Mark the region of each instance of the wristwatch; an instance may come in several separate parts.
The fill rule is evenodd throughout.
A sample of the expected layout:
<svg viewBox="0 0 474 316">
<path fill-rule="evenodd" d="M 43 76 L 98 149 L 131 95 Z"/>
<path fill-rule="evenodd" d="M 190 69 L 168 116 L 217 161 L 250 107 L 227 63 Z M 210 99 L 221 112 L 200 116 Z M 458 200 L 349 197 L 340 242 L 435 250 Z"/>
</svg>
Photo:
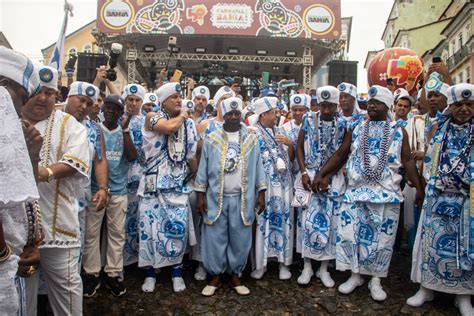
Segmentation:
<svg viewBox="0 0 474 316">
<path fill-rule="evenodd" d="M 110 189 L 108 187 L 104 186 L 99 186 L 99 190 L 104 190 L 107 194 L 107 196 L 110 192 Z"/>
<path fill-rule="evenodd" d="M 48 176 L 46 181 L 49 183 L 50 182 L 55 179 L 54 177 L 54 173 L 51 168 L 47 167 L 46 166 L 47 173 L 48 171 Z"/>
<path fill-rule="evenodd" d="M 123 128 L 123 133 L 129 133 L 130 131 L 129 127 L 128 127 L 124 129 Z"/>
<path fill-rule="evenodd" d="M 308 175 L 308 173 L 305 169 L 301 174 L 303 176 L 304 175 Z"/>
</svg>

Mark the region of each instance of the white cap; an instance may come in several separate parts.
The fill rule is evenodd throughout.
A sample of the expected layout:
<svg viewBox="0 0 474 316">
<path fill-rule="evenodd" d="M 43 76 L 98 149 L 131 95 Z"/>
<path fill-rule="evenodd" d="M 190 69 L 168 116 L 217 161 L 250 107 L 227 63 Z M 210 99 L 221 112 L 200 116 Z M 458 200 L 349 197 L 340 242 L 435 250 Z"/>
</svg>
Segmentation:
<svg viewBox="0 0 474 316">
<path fill-rule="evenodd" d="M 231 88 L 227 86 L 223 86 L 218 90 L 214 96 L 214 106 L 216 107 L 218 104 L 221 98 L 225 96 L 225 95 L 229 95 L 230 97 L 234 97 L 235 95 L 235 94 L 231 89 Z"/>
<path fill-rule="evenodd" d="M 171 83 L 167 83 L 161 86 L 156 92 L 156 93 L 158 97 L 158 101 L 160 102 L 161 106 L 163 106 L 163 103 L 166 99 L 175 94 L 181 94 L 182 90 L 180 83 L 172 82 Z"/>
<path fill-rule="evenodd" d="M 156 107 L 158 104 L 158 99 L 155 93 L 147 93 L 144 95 L 143 104 L 153 103 Z"/>
<path fill-rule="evenodd" d="M 194 102 L 191 100 L 187 99 L 183 99 L 182 102 L 182 108 L 186 110 L 193 111 L 194 111 Z"/>
<path fill-rule="evenodd" d="M 87 82 L 75 81 L 70 86 L 69 90 L 68 97 L 73 96 L 83 96 L 88 97 L 92 100 L 94 104 L 98 101 L 97 100 L 99 93 L 99 89 L 95 86 Z"/>
<path fill-rule="evenodd" d="M 303 106 L 309 109 L 310 109 L 311 98 L 312 97 L 306 94 L 295 94 L 290 97 L 290 108 L 292 108 L 295 106 Z"/>
<path fill-rule="evenodd" d="M 195 88 L 194 88 L 192 93 L 192 97 L 193 101 L 196 97 L 200 96 L 204 96 L 207 100 L 208 102 L 210 99 L 210 92 L 208 88 L 209 87 L 203 86 L 199 86 Z"/>
<path fill-rule="evenodd" d="M 317 98 L 319 103 L 326 102 L 334 103 L 335 104 L 339 104 L 339 99 L 340 93 L 338 88 L 331 86 L 322 86 L 324 87 L 319 87 L 316 91 Z"/>
<path fill-rule="evenodd" d="M 393 93 L 394 97 L 394 102 L 396 103 L 401 99 L 405 99 L 409 101 L 410 102 L 410 106 L 412 106 L 414 102 L 413 98 L 412 98 L 407 90 L 402 88 L 399 88 Z"/>
<path fill-rule="evenodd" d="M 357 99 L 357 87 L 354 85 L 349 83 L 343 82 L 337 86 L 337 87 L 340 92 L 343 92 L 348 94 Z"/>
<path fill-rule="evenodd" d="M 460 101 L 467 100 L 474 101 L 474 85 L 472 84 L 464 83 L 460 83 L 449 87 L 448 92 L 448 105 L 450 105 Z"/>
<path fill-rule="evenodd" d="M 236 97 L 233 97 L 226 99 L 221 102 L 222 115 L 224 116 L 226 114 L 231 111 L 236 110 L 240 112 L 242 112 L 243 104 L 242 100 L 240 98 Z"/>
<path fill-rule="evenodd" d="M 377 100 L 383 103 L 390 109 L 392 106 L 394 102 L 394 97 L 391 91 L 388 89 L 384 87 L 378 85 L 375 85 L 371 86 L 368 92 L 369 97 L 369 101 L 373 99 Z"/>
<path fill-rule="evenodd" d="M 47 66 L 40 64 L 35 64 L 35 69 L 38 73 L 40 81 L 40 86 L 53 89 L 58 92 L 58 73 L 57 69 Z"/>
<path fill-rule="evenodd" d="M 129 85 L 125 86 L 124 91 L 122 95 L 122 97 L 125 101 L 128 96 L 134 95 L 138 97 L 143 101 L 146 93 L 146 89 L 142 86 L 138 84 L 127 84 Z"/>
<path fill-rule="evenodd" d="M 429 92 L 434 91 L 439 93 L 443 95 L 447 98 L 449 98 L 448 91 L 448 90 L 450 86 L 440 80 L 440 74 L 436 72 L 433 72 L 430 76 L 425 84 L 425 90 L 426 96 L 427 96 Z"/>
<path fill-rule="evenodd" d="M 10 79 L 16 82 L 24 88 L 30 97 L 36 93 L 39 89 L 40 83 L 38 72 L 34 71 L 34 67 L 32 63 L 29 58 L 22 54 L 16 51 L 0 46 L 0 75 Z"/>
</svg>

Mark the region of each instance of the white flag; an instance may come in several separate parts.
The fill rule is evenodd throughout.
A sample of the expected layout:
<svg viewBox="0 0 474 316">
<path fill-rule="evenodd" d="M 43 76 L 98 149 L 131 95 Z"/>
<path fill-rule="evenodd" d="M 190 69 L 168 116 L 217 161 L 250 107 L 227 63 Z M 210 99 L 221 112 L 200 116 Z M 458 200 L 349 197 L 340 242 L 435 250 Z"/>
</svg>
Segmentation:
<svg viewBox="0 0 474 316">
<path fill-rule="evenodd" d="M 67 27 L 68 19 L 68 15 L 70 12 L 72 17 L 72 6 L 65 0 L 64 13 L 64 17 L 58 40 L 54 48 L 51 59 L 50 58 L 49 66 L 58 70 L 59 76 L 61 78 L 61 67 L 63 63 L 64 48 L 65 36 Z"/>
</svg>

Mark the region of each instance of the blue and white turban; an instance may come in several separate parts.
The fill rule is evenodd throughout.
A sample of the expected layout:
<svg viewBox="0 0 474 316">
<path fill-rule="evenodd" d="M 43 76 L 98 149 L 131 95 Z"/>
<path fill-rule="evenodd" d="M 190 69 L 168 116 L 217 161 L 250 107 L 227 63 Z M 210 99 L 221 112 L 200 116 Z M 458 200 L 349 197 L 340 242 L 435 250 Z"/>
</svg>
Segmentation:
<svg viewBox="0 0 474 316">
<path fill-rule="evenodd" d="M 251 126 L 255 126 L 258 123 L 260 115 L 273 109 L 277 109 L 278 98 L 274 97 L 263 97 L 254 102 L 254 113 L 256 113 L 249 117 L 249 122 Z"/>
<path fill-rule="evenodd" d="M 154 106 L 158 106 L 158 98 L 155 93 L 146 93 L 143 100 L 143 104 L 148 104 L 150 103 L 154 105 Z"/>
<path fill-rule="evenodd" d="M 323 87 L 319 87 L 316 91 L 316 93 L 319 103 L 328 102 L 335 104 L 339 104 L 339 102 L 340 92 L 338 88 L 331 86 L 321 86 Z"/>
<path fill-rule="evenodd" d="M 214 96 L 214 107 L 218 107 L 217 106 L 219 102 L 224 96 L 228 95 L 231 97 L 235 97 L 235 94 L 231 88 L 227 86 L 223 86 L 218 90 Z"/>
<path fill-rule="evenodd" d="M 182 109 L 185 110 L 194 111 L 194 102 L 191 100 L 187 99 L 183 99 L 182 102 Z"/>
<path fill-rule="evenodd" d="M 90 98 L 94 104 L 98 101 L 97 100 L 99 93 L 99 89 L 95 86 L 87 82 L 75 81 L 70 86 L 68 97 L 73 96 L 84 96 Z"/>
<path fill-rule="evenodd" d="M 138 97 L 143 101 L 145 97 L 146 91 L 146 89 L 142 86 L 138 84 L 127 84 L 129 85 L 125 86 L 122 96 L 122 97 L 125 101 L 127 97 L 133 95 Z"/>
<path fill-rule="evenodd" d="M 0 46 L 0 75 L 10 79 L 16 82 L 23 87 L 30 97 L 39 91 L 40 83 L 38 72 L 34 71 L 34 67 L 33 64 L 28 57 L 16 51 Z"/>
<path fill-rule="evenodd" d="M 443 95 L 447 98 L 449 98 L 448 90 L 450 86 L 440 80 L 440 74 L 436 72 L 433 72 L 430 76 L 425 84 L 425 92 L 427 97 L 429 92 L 434 91 L 439 93 Z"/>
<path fill-rule="evenodd" d="M 182 90 L 181 85 L 178 83 L 174 82 L 170 82 L 163 85 L 156 91 L 156 93 L 158 97 L 158 101 L 161 105 L 163 108 L 163 104 L 166 99 L 175 94 L 180 94 L 181 96 Z"/>
<path fill-rule="evenodd" d="M 38 72 L 39 77 L 40 81 L 40 87 L 44 87 L 48 88 L 53 89 L 58 92 L 58 73 L 57 69 L 47 66 L 40 64 L 35 64 L 34 67 L 35 67 L 35 71 Z"/>
<path fill-rule="evenodd" d="M 373 99 L 374 99 L 383 103 L 387 106 L 388 109 L 391 109 L 394 102 L 394 97 L 391 91 L 388 89 L 384 87 L 378 85 L 375 85 L 371 86 L 368 92 L 369 100 L 368 98 L 369 101 Z"/>
<path fill-rule="evenodd" d="M 343 82 L 337 86 L 337 87 L 340 92 L 346 93 L 357 99 L 357 87 L 354 85 L 349 83 Z"/>
<path fill-rule="evenodd" d="M 242 112 L 243 104 L 242 100 L 240 98 L 236 97 L 232 97 L 222 101 L 221 104 L 222 114 L 223 116 L 228 113 L 234 110 L 236 110 L 240 112 Z"/>
<path fill-rule="evenodd" d="M 295 94 L 290 97 L 290 108 L 292 108 L 296 106 L 303 106 L 307 108 L 308 109 L 310 109 L 311 100 L 311 96 L 310 96 L 306 94 Z"/>
<path fill-rule="evenodd" d="M 208 87 L 204 86 L 199 86 L 195 88 L 192 93 L 192 99 L 194 100 L 196 97 L 201 96 L 205 97 L 208 102 L 210 99 L 210 92 Z"/>
<path fill-rule="evenodd" d="M 449 87 L 448 92 L 448 105 L 451 105 L 457 102 L 463 101 L 466 100 L 474 101 L 474 85 L 472 84 L 464 83 L 460 83 Z"/>
</svg>

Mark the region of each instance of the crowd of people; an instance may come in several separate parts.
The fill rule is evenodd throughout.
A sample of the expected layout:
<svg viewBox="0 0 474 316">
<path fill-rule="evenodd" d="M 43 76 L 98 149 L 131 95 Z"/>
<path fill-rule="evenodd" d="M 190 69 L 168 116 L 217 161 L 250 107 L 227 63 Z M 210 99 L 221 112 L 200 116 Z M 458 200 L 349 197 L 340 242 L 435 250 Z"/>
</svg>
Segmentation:
<svg viewBox="0 0 474 316">
<path fill-rule="evenodd" d="M 474 197 L 474 85 L 466 83 L 453 84 L 442 61 L 429 67 L 417 94 L 391 87 L 371 86 L 366 100 L 359 98 L 357 87 L 349 83 L 318 87 L 313 94 L 303 90 L 292 95 L 286 105 L 279 91 L 266 90 L 252 101 L 241 95 L 238 85 L 220 87 L 211 99 L 210 87 L 189 81 L 185 92 L 179 82 L 167 82 L 163 75 L 155 91 L 131 82 L 120 92 L 106 78 L 106 67 L 99 67 L 95 83 L 71 82 L 65 102 L 58 102 L 58 70 L 33 63 L 21 53 L 0 47 L 0 201 L 0 315 L 36 315 L 38 293 L 46 293 L 54 315 L 82 315 L 83 297 L 92 297 L 102 284 L 116 296 L 125 295 L 124 266 L 137 263 L 143 271 L 142 292 L 154 292 L 159 269 L 170 266 L 173 290 L 179 292 L 186 290 L 182 264 L 185 255 L 196 262 L 195 280 L 209 280 L 201 295 L 212 296 L 220 289 L 224 275 L 238 295 L 251 294 L 240 279 L 250 261 L 252 279 L 264 278 L 269 261 L 279 262 L 279 279 L 290 280 L 294 252 L 299 252 L 305 263 L 296 283 L 306 286 L 315 275 L 328 289 L 336 285 L 329 270 L 351 271 L 350 278 L 338 286 L 338 292 L 348 295 L 370 278 L 368 285 L 372 299 L 382 301 L 388 297 L 380 281 L 387 276 L 399 227 L 406 227 L 405 240 L 414 234 L 411 280 L 420 284 L 419 291 L 407 300 L 407 305 L 418 306 L 433 299 L 435 291 L 451 293 L 462 315 L 473 315 L 471 296 L 474 292 L 474 212 L 472 204 Z"/>
</svg>

